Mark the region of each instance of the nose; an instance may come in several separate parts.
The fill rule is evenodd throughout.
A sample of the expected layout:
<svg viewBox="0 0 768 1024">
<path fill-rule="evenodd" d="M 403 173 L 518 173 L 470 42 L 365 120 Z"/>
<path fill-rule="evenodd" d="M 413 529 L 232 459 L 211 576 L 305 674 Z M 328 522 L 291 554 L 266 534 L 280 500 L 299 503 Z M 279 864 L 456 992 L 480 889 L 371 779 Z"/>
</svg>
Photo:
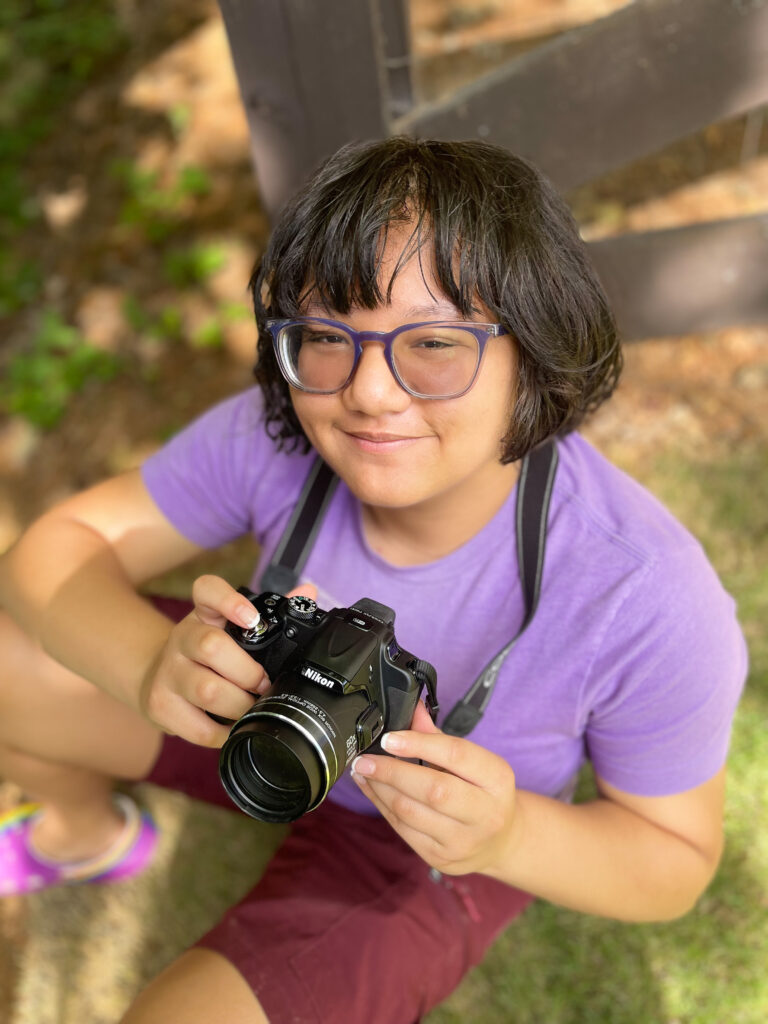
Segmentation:
<svg viewBox="0 0 768 1024">
<path fill-rule="evenodd" d="M 351 381 L 343 391 L 343 399 L 349 410 L 373 416 L 404 411 L 410 405 L 411 397 L 399 384 L 391 371 L 386 358 L 383 344 L 376 342 L 364 342 L 362 348 L 362 352 Z"/>
</svg>

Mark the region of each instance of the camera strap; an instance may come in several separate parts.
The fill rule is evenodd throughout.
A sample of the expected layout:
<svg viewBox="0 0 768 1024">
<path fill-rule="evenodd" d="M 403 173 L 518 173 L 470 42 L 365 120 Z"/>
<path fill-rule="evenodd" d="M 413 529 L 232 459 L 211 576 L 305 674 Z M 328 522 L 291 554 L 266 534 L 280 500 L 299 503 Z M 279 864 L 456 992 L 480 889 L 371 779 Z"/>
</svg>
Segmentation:
<svg viewBox="0 0 768 1024">
<path fill-rule="evenodd" d="M 514 636 L 489 662 L 464 696 L 449 713 L 440 727 L 450 735 L 466 736 L 477 724 L 490 701 L 501 667 L 517 641 L 532 620 L 539 600 L 544 564 L 549 507 L 558 461 L 557 447 L 554 440 L 549 440 L 526 455 L 522 461 L 517 490 L 515 524 L 519 574 L 523 594 L 525 611 L 522 623 Z M 291 517 L 260 581 L 261 589 L 283 594 L 296 586 L 338 482 L 338 477 L 318 455 L 311 467 Z"/>
<path fill-rule="evenodd" d="M 309 555 L 339 479 L 321 457 L 317 456 L 310 469 L 290 519 L 280 539 L 270 562 L 260 578 L 261 590 L 284 594 L 298 585 L 301 571 Z"/>
<path fill-rule="evenodd" d="M 442 730 L 451 735 L 464 737 L 477 725 L 491 698 L 501 667 L 517 641 L 533 619 L 539 601 L 544 563 L 549 506 L 558 462 L 557 446 L 553 439 L 526 454 L 522 462 L 516 500 L 516 535 L 519 575 L 522 587 L 525 612 L 522 623 L 514 636 L 489 662 L 464 696 L 451 710 L 441 725 Z"/>
</svg>

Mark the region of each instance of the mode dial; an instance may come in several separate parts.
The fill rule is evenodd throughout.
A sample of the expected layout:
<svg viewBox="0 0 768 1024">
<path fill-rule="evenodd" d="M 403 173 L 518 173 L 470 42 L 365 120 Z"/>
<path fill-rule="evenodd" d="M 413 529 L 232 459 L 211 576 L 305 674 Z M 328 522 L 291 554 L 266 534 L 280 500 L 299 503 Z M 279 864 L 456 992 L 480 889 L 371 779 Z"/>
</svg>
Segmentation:
<svg viewBox="0 0 768 1024">
<path fill-rule="evenodd" d="M 313 600 L 304 596 L 299 595 L 290 598 L 288 602 L 291 615 L 298 619 L 305 621 L 312 619 L 317 611 L 317 603 Z"/>
</svg>

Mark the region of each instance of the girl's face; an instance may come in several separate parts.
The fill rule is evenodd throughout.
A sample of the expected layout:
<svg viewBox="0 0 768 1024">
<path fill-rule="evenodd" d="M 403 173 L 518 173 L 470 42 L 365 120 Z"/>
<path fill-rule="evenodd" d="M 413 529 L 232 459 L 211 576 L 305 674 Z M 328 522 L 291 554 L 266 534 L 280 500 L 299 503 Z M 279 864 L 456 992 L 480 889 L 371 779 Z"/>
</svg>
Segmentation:
<svg viewBox="0 0 768 1024">
<path fill-rule="evenodd" d="M 444 499 L 461 498 L 481 505 L 487 500 L 497 507 L 499 490 L 510 487 L 515 475 L 499 463 L 501 439 L 508 430 L 516 386 L 516 351 L 510 335 L 489 338 L 475 383 L 465 395 L 451 399 L 418 399 L 401 388 L 387 367 L 382 344 L 367 341 L 353 378 L 343 391 L 330 395 L 315 395 L 290 388 L 295 412 L 313 446 L 364 504 L 382 508 L 403 508 L 427 503 L 437 508 Z M 461 314 L 441 292 L 424 250 L 421 265 L 416 254 L 395 277 L 390 303 L 371 310 L 355 307 L 345 316 L 311 304 L 301 313 L 338 319 L 359 331 L 389 331 L 401 325 L 421 321 L 461 320 Z M 391 227 L 382 264 L 381 281 L 386 285 L 411 229 L 406 225 L 398 230 Z M 477 322 L 492 322 L 492 316 L 479 313 Z"/>
</svg>

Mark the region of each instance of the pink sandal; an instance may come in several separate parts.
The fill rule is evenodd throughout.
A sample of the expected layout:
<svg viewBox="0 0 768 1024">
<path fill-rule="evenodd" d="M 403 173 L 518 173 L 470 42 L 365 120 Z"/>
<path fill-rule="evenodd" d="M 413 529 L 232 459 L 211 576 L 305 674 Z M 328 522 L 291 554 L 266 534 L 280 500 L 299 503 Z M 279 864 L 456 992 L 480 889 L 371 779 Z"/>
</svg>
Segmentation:
<svg viewBox="0 0 768 1024">
<path fill-rule="evenodd" d="M 140 812 L 134 801 L 124 794 L 115 794 L 114 801 L 125 818 L 125 826 L 120 837 L 103 855 L 84 861 L 71 863 L 52 860 L 32 850 L 29 838 L 30 829 L 40 810 L 39 804 L 29 803 L 18 806 L 0 817 L 0 896 L 25 894 L 53 886 L 117 881 L 139 873 L 151 862 L 157 842 L 157 829 L 147 812 Z"/>
</svg>

